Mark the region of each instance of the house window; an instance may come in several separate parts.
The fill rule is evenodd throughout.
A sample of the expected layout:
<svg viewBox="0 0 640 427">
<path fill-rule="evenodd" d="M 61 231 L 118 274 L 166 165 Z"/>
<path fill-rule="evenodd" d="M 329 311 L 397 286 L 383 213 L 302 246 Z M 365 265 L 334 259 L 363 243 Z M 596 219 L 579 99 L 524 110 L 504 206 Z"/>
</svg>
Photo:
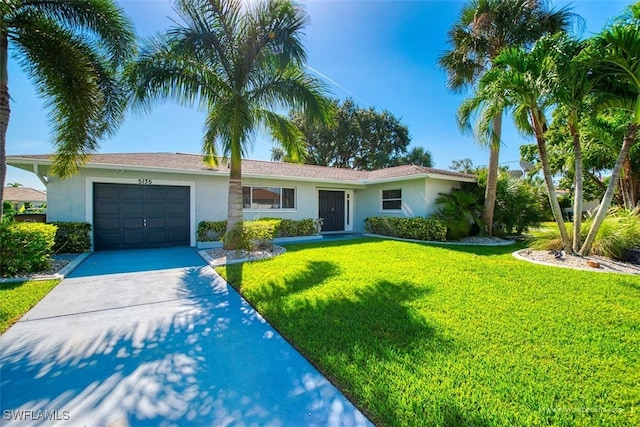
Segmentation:
<svg viewBox="0 0 640 427">
<path fill-rule="evenodd" d="M 401 188 L 396 190 L 382 190 L 382 210 L 400 210 L 402 205 L 402 192 Z"/>
<path fill-rule="evenodd" d="M 265 187 L 253 187 L 245 186 L 243 189 L 243 209 L 250 209 L 261 210 L 272 209 L 295 209 L 295 188 Z"/>
</svg>

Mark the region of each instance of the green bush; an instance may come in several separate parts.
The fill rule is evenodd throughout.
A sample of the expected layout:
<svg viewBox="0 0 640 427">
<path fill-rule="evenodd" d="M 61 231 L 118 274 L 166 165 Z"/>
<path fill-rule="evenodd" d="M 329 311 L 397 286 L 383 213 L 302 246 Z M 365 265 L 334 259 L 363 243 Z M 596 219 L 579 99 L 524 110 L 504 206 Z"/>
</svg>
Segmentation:
<svg viewBox="0 0 640 427">
<path fill-rule="evenodd" d="M 365 230 L 369 233 L 391 236 L 410 239 L 430 241 L 446 241 L 447 229 L 443 222 L 434 218 L 424 218 L 420 217 L 410 218 L 386 217 L 370 217 L 365 219 Z"/>
<path fill-rule="evenodd" d="M 198 225 L 197 236 L 197 240 L 202 242 L 217 241 L 221 240 L 226 231 L 226 219 L 221 221 L 201 221 Z"/>
<path fill-rule="evenodd" d="M 13 277 L 20 275 L 33 273 L 48 268 L 57 229 L 56 225 L 37 223 L 10 223 L 8 224 L 0 224 L 0 275 L 4 276 Z"/>
<path fill-rule="evenodd" d="M 495 211 L 494 210 L 493 232 L 494 236 L 506 236 L 516 234 L 521 234 L 530 228 L 539 226 L 541 222 L 545 220 L 545 209 L 548 205 L 548 197 L 542 181 L 535 182 L 522 178 L 515 178 L 503 169 L 498 177 Z M 486 186 L 487 172 L 485 168 L 477 173 L 478 181 L 477 190 L 483 205 Z"/>
<path fill-rule="evenodd" d="M 316 234 L 316 227 L 313 219 L 310 218 L 301 220 L 297 220 L 274 218 L 261 218 L 254 221 L 244 221 L 245 224 L 254 222 L 269 223 L 274 227 L 274 237 L 291 237 L 312 235 Z M 197 237 L 198 241 L 217 241 L 221 240 L 226 231 L 226 220 L 221 221 L 201 221 L 198 226 Z"/>
<path fill-rule="evenodd" d="M 277 221 L 269 220 L 263 220 L 259 221 L 248 221 L 241 223 L 229 232 L 225 233 L 222 237 L 223 242 L 230 240 L 237 241 L 238 245 L 237 249 L 251 251 L 271 249 L 273 246 L 273 241 L 276 229 Z"/>
<path fill-rule="evenodd" d="M 50 224 L 57 226 L 57 230 L 53 250 L 56 253 L 60 252 L 65 253 L 82 253 L 91 249 L 91 224 L 83 222 L 54 222 Z"/>
<path fill-rule="evenodd" d="M 444 223 L 447 229 L 447 240 L 459 240 L 464 237 L 477 234 L 482 227 L 482 223 L 481 219 L 483 210 L 482 197 L 479 193 L 477 185 L 473 184 L 467 184 L 458 189 L 453 189 L 448 193 L 439 193 L 435 203 L 441 206 L 436 217 Z"/>
<path fill-rule="evenodd" d="M 597 233 L 591 250 L 591 254 L 599 255 L 615 259 L 624 259 L 628 250 L 640 247 L 640 213 L 617 208 L 614 208 L 609 211 Z M 562 242 L 557 229 L 555 229 L 536 234 L 531 244 L 531 248 L 549 250 L 555 249 L 558 250 L 562 249 Z M 594 218 L 589 218 L 583 222 L 581 230 L 581 238 L 584 242 Z M 566 224 L 568 232 L 571 236 L 572 230 L 571 224 Z"/>
<path fill-rule="evenodd" d="M 314 220 L 310 218 L 306 218 L 308 219 L 298 220 L 284 219 L 280 221 L 279 228 L 277 233 L 277 237 L 286 237 L 307 236 L 316 234 L 316 226 Z"/>
</svg>

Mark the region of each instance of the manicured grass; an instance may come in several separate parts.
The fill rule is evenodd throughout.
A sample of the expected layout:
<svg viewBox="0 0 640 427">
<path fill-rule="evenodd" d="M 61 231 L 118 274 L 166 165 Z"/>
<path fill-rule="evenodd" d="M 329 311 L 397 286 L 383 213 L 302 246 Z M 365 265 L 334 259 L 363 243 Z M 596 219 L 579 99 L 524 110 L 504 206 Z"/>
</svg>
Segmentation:
<svg viewBox="0 0 640 427">
<path fill-rule="evenodd" d="M 15 283 L 0 283 L 0 333 L 4 333 L 8 328 L 16 322 L 29 310 L 34 306 L 61 281 L 59 280 L 49 280 L 47 281 L 30 281 Z"/>
<path fill-rule="evenodd" d="M 290 245 L 286 254 L 271 260 L 218 269 L 267 319 L 377 424 L 393 426 L 445 425 L 483 426 L 488 425 L 640 425 L 640 276 L 608 275 L 542 266 L 516 260 L 510 253 L 519 247 L 451 247 L 371 239 Z"/>
</svg>

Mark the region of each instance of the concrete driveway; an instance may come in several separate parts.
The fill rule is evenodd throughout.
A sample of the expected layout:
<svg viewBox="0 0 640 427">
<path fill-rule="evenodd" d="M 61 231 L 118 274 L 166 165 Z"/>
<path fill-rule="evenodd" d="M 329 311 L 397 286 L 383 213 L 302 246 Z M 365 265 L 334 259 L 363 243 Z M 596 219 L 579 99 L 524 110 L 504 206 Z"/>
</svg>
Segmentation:
<svg viewBox="0 0 640 427">
<path fill-rule="evenodd" d="M 94 426 L 163 425 L 200 425 L 347 426 L 370 425 L 369 421 L 331 384 L 267 323 L 190 248 L 102 252 L 95 253 L 0 338 L 0 406 L 3 425 L 90 425 Z"/>
</svg>

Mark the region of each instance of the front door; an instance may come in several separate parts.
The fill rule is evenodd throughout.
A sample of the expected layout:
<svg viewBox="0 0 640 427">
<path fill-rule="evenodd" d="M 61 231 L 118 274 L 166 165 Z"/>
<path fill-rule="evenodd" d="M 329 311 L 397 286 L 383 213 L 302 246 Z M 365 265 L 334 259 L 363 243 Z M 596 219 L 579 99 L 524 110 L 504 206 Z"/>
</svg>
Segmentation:
<svg viewBox="0 0 640 427">
<path fill-rule="evenodd" d="M 319 190 L 319 218 L 323 218 L 323 225 L 321 231 L 345 231 L 345 191 L 331 191 Z"/>
</svg>

